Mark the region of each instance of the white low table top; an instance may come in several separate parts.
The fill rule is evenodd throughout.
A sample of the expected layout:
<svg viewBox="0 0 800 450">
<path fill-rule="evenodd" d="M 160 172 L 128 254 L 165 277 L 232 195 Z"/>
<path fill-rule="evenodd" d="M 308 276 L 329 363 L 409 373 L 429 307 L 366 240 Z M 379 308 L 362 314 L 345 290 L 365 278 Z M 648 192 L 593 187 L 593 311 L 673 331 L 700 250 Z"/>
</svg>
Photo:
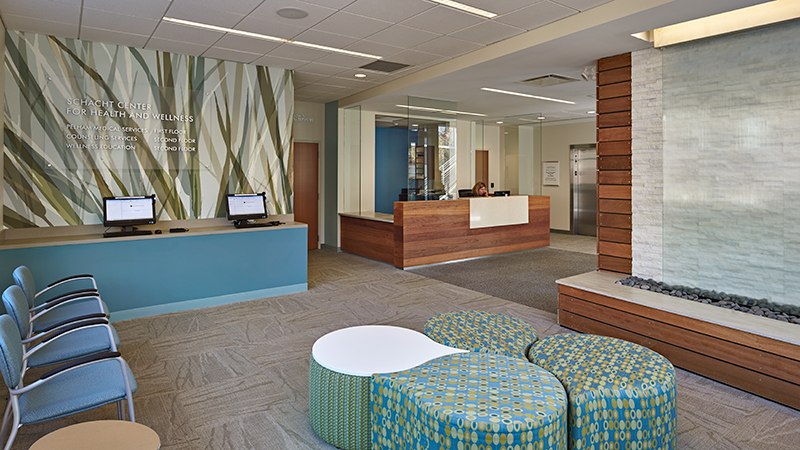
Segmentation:
<svg viewBox="0 0 800 450">
<path fill-rule="evenodd" d="M 409 369 L 439 357 L 467 351 L 439 344 L 423 334 L 413 330 L 394 326 L 371 325 L 346 328 L 334 331 L 323 336 L 316 341 L 312 349 L 312 356 L 321 366 L 338 373 L 357 376 L 370 376 L 376 373 L 390 373 Z"/>
</svg>

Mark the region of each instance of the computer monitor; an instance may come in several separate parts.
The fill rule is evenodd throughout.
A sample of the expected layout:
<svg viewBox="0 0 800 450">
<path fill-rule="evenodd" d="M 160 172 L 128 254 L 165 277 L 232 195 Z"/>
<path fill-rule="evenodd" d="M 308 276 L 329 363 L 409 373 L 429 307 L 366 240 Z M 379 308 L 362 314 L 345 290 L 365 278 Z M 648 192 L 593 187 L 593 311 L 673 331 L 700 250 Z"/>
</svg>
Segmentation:
<svg viewBox="0 0 800 450">
<path fill-rule="evenodd" d="M 494 191 L 493 195 L 496 196 L 510 196 L 510 191 Z"/>
<path fill-rule="evenodd" d="M 228 220 L 234 221 L 234 224 L 245 222 L 255 219 L 267 218 L 268 216 L 266 209 L 266 192 L 252 194 L 229 194 L 227 197 L 226 207 Z"/>
<path fill-rule="evenodd" d="M 155 224 L 156 220 L 155 195 L 149 196 L 115 197 L 103 197 L 103 224 L 107 227 L 122 227 L 124 232 L 127 230 L 132 231 L 135 225 Z"/>
</svg>

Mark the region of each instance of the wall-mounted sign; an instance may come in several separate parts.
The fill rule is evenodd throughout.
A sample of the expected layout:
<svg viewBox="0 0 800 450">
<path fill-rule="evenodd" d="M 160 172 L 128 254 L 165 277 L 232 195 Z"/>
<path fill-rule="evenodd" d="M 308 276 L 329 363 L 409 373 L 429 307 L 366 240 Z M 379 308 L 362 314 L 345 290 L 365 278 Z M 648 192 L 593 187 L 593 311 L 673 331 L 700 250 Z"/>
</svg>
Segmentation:
<svg viewBox="0 0 800 450">
<path fill-rule="evenodd" d="M 295 113 L 292 119 L 296 122 L 314 122 L 314 119 L 305 117 L 304 114 L 300 113 Z"/>
<path fill-rule="evenodd" d="M 560 186 L 559 175 L 559 161 L 554 161 L 552 162 L 543 162 L 543 185 L 548 186 Z"/>
</svg>

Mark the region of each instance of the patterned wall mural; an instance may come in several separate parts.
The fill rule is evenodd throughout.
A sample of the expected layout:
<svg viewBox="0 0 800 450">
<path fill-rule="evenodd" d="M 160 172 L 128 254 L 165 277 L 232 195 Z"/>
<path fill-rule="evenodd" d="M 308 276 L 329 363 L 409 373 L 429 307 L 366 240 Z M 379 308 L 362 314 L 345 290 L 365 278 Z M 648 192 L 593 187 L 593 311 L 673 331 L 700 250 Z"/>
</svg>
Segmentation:
<svg viewBox="0 0 800 450">
<path fill-rule="evenodd" d="M 156 194 L 159 220 L 209 218 L 225 216 L 225 196 L 229 193 L 266 192 L 270 214 L 292 213 L 291 148 L 293 105 L 292 71 L 23 32 L 7 31 L 5 43 L 4 211 L 2 220 L 6 228 L 61 226 L 102 223 L 102 197 Z"/>
</svg>

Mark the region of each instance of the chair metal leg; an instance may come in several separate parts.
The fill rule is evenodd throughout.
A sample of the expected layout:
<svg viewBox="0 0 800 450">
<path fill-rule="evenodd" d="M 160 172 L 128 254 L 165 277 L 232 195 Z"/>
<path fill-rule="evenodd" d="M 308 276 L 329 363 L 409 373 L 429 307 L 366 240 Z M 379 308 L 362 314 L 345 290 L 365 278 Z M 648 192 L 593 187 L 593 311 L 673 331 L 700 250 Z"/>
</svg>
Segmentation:
<svg viewBox="0 0 800 450">
<path fill-rule="evenodd" d="M 16 407 L 13 410 L 13 420 L 11 428 L 11 431 L 5 446 L 4 445 L 4 450 L 10 450 L 11 446 L 12 446 L 20 426 L 19 420 L 19 416 Z M 2 436 L 5 437 L 5 433 L 3 433 Z M 5 427 L 3 427 L 3 428 L 5 432 Z M 11 402 L 11 400 L 8 401 Z"/>
<path fill-rule="evenodd" d="M 12 405 L 11 403 L 11 399 L 9 398 L 6 406 L 3 418 L 2 424 L 2 428 L 0 428 L 0 437 L 5 437 L 8 431 L 9 422 L 11 409 Z"/>
<path fill-rule="evenodd" d="M 125 420 L 125 413 L 122 400 L 120 400 L 116 402 L 118 417 L 119 420 Z"/>
</svg>

